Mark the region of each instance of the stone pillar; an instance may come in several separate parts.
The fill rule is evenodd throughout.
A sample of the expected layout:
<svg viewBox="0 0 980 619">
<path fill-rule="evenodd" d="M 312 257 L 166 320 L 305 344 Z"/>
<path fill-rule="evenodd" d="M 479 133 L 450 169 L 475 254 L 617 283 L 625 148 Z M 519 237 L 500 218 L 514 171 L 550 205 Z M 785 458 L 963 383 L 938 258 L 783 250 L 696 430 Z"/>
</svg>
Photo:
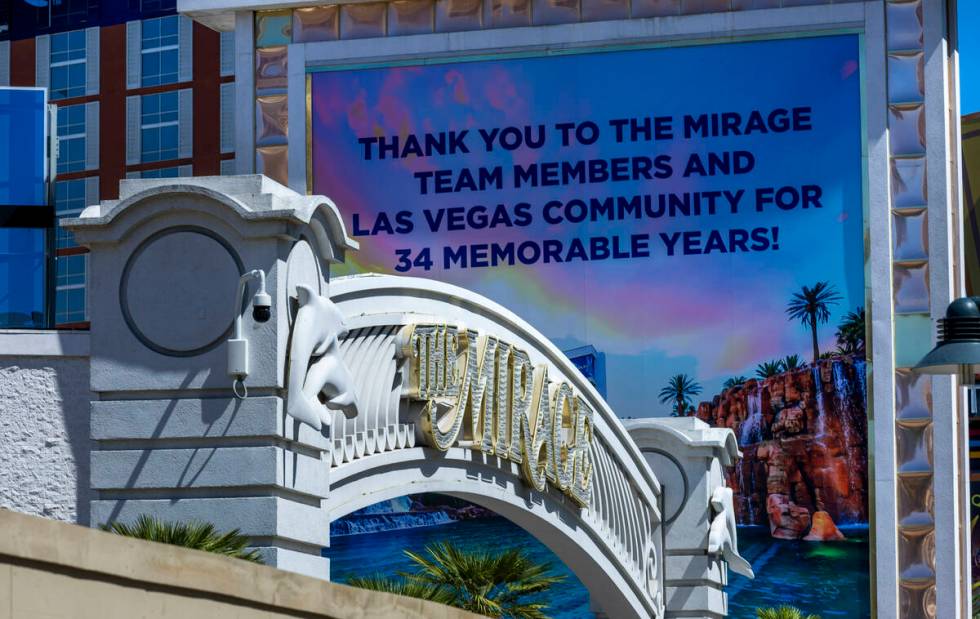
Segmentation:
<svg viewBox="0 0 980 619">
<path fill-rule="evenodd" d="M 173 521 L 207 520 L 221 530 L 236 528 L 249 535 L 269 565 L 328 579 L 328 562 L 319 555 L 329 539 L 329 524 L 322 504 L 329 487 L 329 437 L 286 416 L 284 404 L 287 341 L 295 310 L 296 286 L 302 284 L 326 295 L 330 263 L 340 261 L 357 243 L 348 238 L 336 207 L 323 197 L 304 197 L 262 176 L 123 180 L 119 199 L 91 206 L 69 225 L 80 242 L 90 248 L 91 388 L 95 400 L 91 407 L 91 521 L 93 526 L 114 521 L 133 521 L 142 513 Z M 249 340 L 248 398 L 235 398 L 227 371 L 227 347 L 236 311 L 241 311 L 243 336 Z M 235 299 L 240 273 L 262 268 L 272 303 L 272 317 L 265 323 L 254 321 L 250 303 L 257 286 L 253 282 L 242 299 Z"/>
<path fill-rule="evenodd" d="M 734 433 L 728 429 L 712 428 L 696 417 L 654 418 L 624 421 L 625 426 L 661 483 L 663 491 L 666 617 L 695 617 L 714 619 L 727 616 L 727 599 L 724 589 L 728 582 L 727 565 L 722 557 L 709 555 L 709 530 L 718 510 L 712 509 L 711 500 L 717 488 L 725 486 L 724 471 L 740 455 Z"/>
</svg>

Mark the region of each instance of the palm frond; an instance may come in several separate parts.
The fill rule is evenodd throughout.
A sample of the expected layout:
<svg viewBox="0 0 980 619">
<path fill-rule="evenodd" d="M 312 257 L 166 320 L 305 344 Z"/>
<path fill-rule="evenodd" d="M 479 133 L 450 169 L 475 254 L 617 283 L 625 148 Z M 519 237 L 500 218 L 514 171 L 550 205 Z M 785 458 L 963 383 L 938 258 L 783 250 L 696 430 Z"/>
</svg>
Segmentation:
<svg viewBox="0 0 980 619">
<path fill-rule="evenodd" d="M 763 379 L 782 373 L 784 370 L 783 360 L 773 360 L 771 361 L 767 361 L 757 365 L 755 374 L 758 378 Z"/>
<path fill-rule="evenodd" d="M 813 326 L 815 322 L 824 323 L 828 321 L 830 316 L 829 306 L 837 303 L 842 297 L 829 282 L 817 282 L 813 287 L 803 286 L 800 292 L 793 293 L 786 309 L 789 319 L 800 320 L 804 326 Z"/>
<path fill-rule="evenodd" d="M 100 525 L 102 530 L 120 535 L 214 553 L 258 563 L 263 563 L 260 554 L 255 550 L 248 550 L 249 541 L 247 536 L 242 535 L 237 528 L 224 533 L 218 533 L 213 524 L 201 522 L 166 522 L 142 513 L 132 525 L 120 522 Z"/>
<path fill-rule="evenodd" d="M 744 385 L 749 379 L 744 376 L 739 375 L 725 380 L 723 384 L 723 389 L 729 389 L 740 386 Z"/>
<path fill-rule="evenodd" d="M 839 349 L 845 351 L 849 354 L 861 352 L 865 349 L 866 329 L 866 315 L 863 307 L 859 307 L 854 311 L 848 312 L 842 319 L 838 326 L 836 333 L 836 338 Z"/>
<path fill-rule="evenodd" d="M 388 578 L 379 574 L 374 576 L 364 577 L 353 577 L 348 579 L 346 584 L 354 587 L 395 594 L 432 601 L 449 605 L 452 601 L 452 594 L 444 588 L 403 578 L 399 579 Z"/>
<path fill-rule="evenodd" d="M 821 619 L 819 615 L 813 614 L 806 614 L 798 608 L 787 605 L 782 605 L 777 607 L 758 608 L 756 611 L 757 619 Z"/>
<path fill-rule="evenodd" d="M 365 588 L 432 600 L 488 616 L 510 619 L 547 619 L 547 604 L 540 599 L 550 588 L 564 581 L 566 577 L 551 573 L 551 563 L 536 563 L 524 549 L 509 549 L 500 553 L 485 551 L 465 551 L 451 542 L 443 541 L 426 546 L 424 552 L 404 551 L 417 568 L 413 573 L 401 572 L 397 580 L 380 576 L 348 579 L 348 584 Z"/>
<path fill-rule="evenodd" d="M 664 404 L 672 404 L 674 413 L 676 415 L 682 414 L 684 409 L 690 406 L 692 397 L 701 394 L 703 387 L 686 374 L 678 374 L 673 376 L 668 380 L 668 384 L 660 390 L 658 397 L 659 401 Z"/>
<path fill-rule="evenodd" d="M 802 367 L 802 362 L 798 354 L 793 354 L 785 357 L 781 360 L 782 366 L 785 371 L 791 371 L 799 369 Z"/>
</svg>

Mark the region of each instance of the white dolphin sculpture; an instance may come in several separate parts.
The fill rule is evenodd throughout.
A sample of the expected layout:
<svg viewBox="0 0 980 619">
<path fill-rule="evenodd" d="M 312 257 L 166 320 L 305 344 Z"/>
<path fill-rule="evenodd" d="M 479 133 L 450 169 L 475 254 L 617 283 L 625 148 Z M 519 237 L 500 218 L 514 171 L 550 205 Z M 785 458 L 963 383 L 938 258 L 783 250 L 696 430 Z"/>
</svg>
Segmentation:
<svg viewBox="0 0 980 619">
<path fill-rule="evenodd" d="M 297 285 L 299 308 L 291 335 L 287 403 L 287 413 L 297 420 L 319 430 L 325 424 L 329 426 L 331 421 L 330 409 L 342 411 L 348 419 L 356 416 L 358 408 L 354 382 L 351 373 L 340 356 L 338 337 L 343 337 L 347 332 L 343 316 L 331 300 L 319 295 L 307 285 Z"/>
<path fill-rule="evenodd" d="M 749 562 L 738 554 L 736 524 L 733 503 L 733 492 L 731 488 L 723 486 L 717 486 L 713 492 L 709 502 L 716 513 L 710 524 L 708 547 L 708 554 L 716 556 L 722 555 L 731 569 L 737 573 L 750 578 L 754 578 L 754 573 Z"/>
</svg>

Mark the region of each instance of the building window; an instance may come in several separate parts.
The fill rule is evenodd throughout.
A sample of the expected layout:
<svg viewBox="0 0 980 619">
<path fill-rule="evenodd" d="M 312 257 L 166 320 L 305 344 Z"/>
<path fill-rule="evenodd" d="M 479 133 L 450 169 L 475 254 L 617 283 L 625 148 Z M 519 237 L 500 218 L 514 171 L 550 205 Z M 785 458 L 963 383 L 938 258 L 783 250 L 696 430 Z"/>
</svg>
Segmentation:
<svg viewBox="0 0 980 619">
<path fill-rule="evenodd" d="M 178 39 L 178 16 L 174 15 L 142 21 L 141 62 L 141 85 L 145 87 L 174 83 L 178 82 Z"/>
<path fill-rule="evenodd" d="M 142 13 L 156 13 L 171 10 L 175 10 L 176 6 L 176 0 L 135 0 L 135 2 L 131 1 L 131 5 L 135 4 Z"/>
<path fill-rule="evenodd" d="M 77 217 L 85 207 L 86 196 L 84 179 L 76 179 L 78 180 L 60 181 L 55 184 L 55 209 L 58 220 L 56 228 L 56 249 L 72 248 L 77 245 L 71 232 L 61 228 L 61 218 Z"/>
<path fill-rule="evenodd" d="M 50 25 L 54 28 L 64 28 L 87 23 L 90 10 L 96 8 L 98 4 L 97 0 L 61 0 L 58 2 L 48 2 L 50 9 Z"/>
<path fill-rule="evenodd" d="M 178 157 L 178 91 L 142 96 L 141 107 L 141 162 L 153 162 L 174 159 Z"/>
<path fill-rule="evenodd" d="M 84 104 L 69 106 L 59 107 L 57 112 L 58 124 L 57 134 L 59 139 L 59 148 L 57 162 L 57 173 L 64 173 L 83 170 L 86 164 L 86 138 L 85 125 L 86 109 Z"/>
<path fill-rule="evenodd" d="M 21 2 L 29 6 L 18 9 L 18 13 L 25 10 L 25 16 L 30 15 L 33 19 L 34 25 L 40 29 L 56 28 L 62 29 L 75 27 L 89 23 L 89 13 L 98 9 L 98 0 L 57 0 L 52 2 L 39 0 Z"/>
<path fill-rule="evenodd" d="M 50 98 L 54 100 L 72 97 L 84 96 L 86 92 L 86 33 L 83 29 L 51 35 L 50 42 Z"/>
<path fill-rule="evenodd" d="M 175 166 L 173 167 L 168 167 L 142 171 L 141 178 L 147 179 L 148 178 L 175 178 L 180 176 L 180 166 Z"/>
<path fill-rule="evenodd" d="M 0 228 L 0 289 L 6 292 L 0 296 L 0 328 L 45 328 L 45 231 L 41 229 L 15 228 Z"/>
<path fill-rule="evenodd" d="M 72 323 L 86 321 L 85 287 L 87 260 L 87 254 L 56 257 L 56 323 Z"/>
</svg>

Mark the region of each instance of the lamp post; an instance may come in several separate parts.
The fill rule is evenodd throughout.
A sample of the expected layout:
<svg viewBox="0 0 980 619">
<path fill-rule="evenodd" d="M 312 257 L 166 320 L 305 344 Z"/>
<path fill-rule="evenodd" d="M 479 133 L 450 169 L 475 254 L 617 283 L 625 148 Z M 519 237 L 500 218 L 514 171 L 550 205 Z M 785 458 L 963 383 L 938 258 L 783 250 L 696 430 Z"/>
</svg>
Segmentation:
<svg viewBox="0 0 980 619">
<path fill-rule="evenodd" d="M 971 386 L 977 384 L 976 376 L 980 369 L 980 297 L 960 297 L 949 304 L 944 318 L 938 320 L 938 341 L 935 347 L 921 359 L 914 369 L 925 374 L 953 374 L 957 376 L 961 386 Z M 958 506 L 959 520 L 962 528 L 959 532 L 960 543 L 964 545 L 963 551 L 969 556 L 969 509 L 964 501 Z M 961 603 L 966 616 L 969 616 L 971 604 L 969 570 L 967 570 L 965 581 L 962 585 L 966 589 Z M 961 454 L 965 474 L 970 470 L 966 460 L 965 444 L 960 443 L 955 450 Z M 968 476 L 964 474 L 963 489 L 965 496 L 970 496 Z"/>
<path fill-rule="evenodd" d="M 938 344 L 914 367 L 916 371 L 927 374 L 956 374 L 962 386 L 976 385 L 976 375 L 980 370 L 980 297 L 959 297 L 948 306 L 945 317 L 938 321 Z"/>
</svg>

